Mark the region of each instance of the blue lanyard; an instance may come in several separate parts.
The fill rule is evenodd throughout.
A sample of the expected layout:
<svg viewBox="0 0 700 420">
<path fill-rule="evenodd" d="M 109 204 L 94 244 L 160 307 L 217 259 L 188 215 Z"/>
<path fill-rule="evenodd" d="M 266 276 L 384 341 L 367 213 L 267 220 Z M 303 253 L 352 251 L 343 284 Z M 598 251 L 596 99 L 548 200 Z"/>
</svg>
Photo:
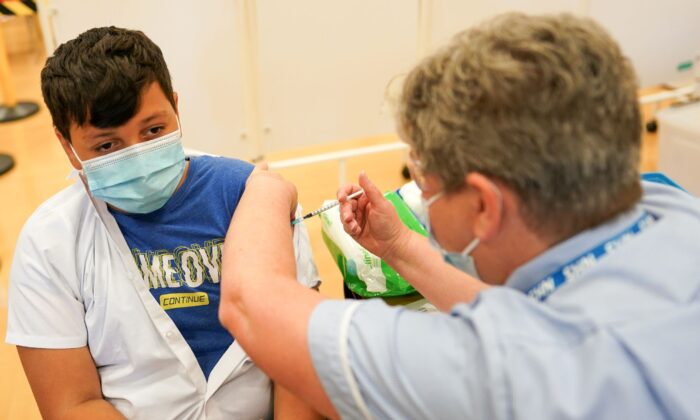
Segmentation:
<svg viewBox="0 0 700 420">
<path fill-rule="evenodd" d="M 565 283 L 576 279 L 585 271 L 596 264 L 602 257 L 615 251 L 618 247 L 636 236 L 650 226 L 654 224 L 658 218 L 644 211 L 642 216 L 626 229 L 573 259 L 535 284 L 524 293 L 531 297 L 543 301 L 558 288 Z"/>
</svg>

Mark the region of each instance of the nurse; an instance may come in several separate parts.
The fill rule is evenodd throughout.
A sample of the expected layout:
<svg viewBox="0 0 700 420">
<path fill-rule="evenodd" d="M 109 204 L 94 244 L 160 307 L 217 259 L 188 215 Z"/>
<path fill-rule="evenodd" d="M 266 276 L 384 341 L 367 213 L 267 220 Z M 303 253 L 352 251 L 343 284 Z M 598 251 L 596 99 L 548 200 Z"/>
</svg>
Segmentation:
<svg viewBox="0 0 700 420">
<path fill-rule="evenodd" d="M 508 13 L 457 35 L 450 43 L 418 64 L 407 76 L 398 108 L 398 131 L 411 148 L 412 167 L 427 209 L 430 241 L 403 227 L 392 207 L 366 176 L 338 192 L 343 226 L 360 244 L 387 262 L 444 312 L 430 315 L 388 306 L 378 299 L 360 302 L 325 300 L 295 283 L 290 217 L 296 207 L 296 192 L 292 184 L 262 170 L 250 176 L 226 241 L 220 318 L 260 367 L 274 379 L 328 415 L 351 419 L 514 419 L 642 419 L 699 417 L 700 289 L 700 204 L 681 189 L 639 180 L 640 119 L 634 70 L 611 37 L 594 21 L 569 15 L 535 16 Z M 347 196 L 362 187 L 366 195 L 348 201 Z M 250 227 L 254 220 L 266 227 L 256 232 Z"/>
</svg>

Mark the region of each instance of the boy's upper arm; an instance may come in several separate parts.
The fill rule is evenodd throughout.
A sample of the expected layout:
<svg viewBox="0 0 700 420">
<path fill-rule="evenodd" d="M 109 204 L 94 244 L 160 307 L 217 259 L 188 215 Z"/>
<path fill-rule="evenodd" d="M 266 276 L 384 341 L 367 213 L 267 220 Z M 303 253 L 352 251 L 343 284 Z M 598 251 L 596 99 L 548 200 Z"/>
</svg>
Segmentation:
<svg viewBox="0 0 700 420">
<path fill-rule="evenodd" d="M 221 177 L 226 180 L 231 181 L 222 183 L 226 205 L 230 211 L 232 217 L 245 188 L 245 182 L 254 169 L 254 165 L 237 159 L 218 157 L 206 157 L 214 160 L 213 161 L 216 168 L 216 176 Z M 297 281 L 306 287 L 319 289 L 320 284 L 320 280 L 316 266 L 314 261 L 307 228 L 303 223 L 295 225 L 293 235 L 294 247 L 297 275 Z M 297 216 L 302 216 L 302 211 L 301 206 L 297 206 Z"/>
</svg>

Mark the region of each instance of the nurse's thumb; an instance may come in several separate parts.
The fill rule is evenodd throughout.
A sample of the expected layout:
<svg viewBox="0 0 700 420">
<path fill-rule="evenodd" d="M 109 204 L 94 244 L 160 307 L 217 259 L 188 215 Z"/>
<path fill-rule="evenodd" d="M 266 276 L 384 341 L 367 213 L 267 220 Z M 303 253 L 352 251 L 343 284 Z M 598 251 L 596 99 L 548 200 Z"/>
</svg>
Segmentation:
<svg viewBox="0 0 700 420">
<path fill-rule="evenodd" d="M 363 189 L 366 196 L 370 203 L 377 205 L 378 204 L 385 200 L 385 199 L 382 193 L 374 184 L 368 177 L 364 171 L 362 171 L 359 176 L 359 184 Z"/>
</svg>

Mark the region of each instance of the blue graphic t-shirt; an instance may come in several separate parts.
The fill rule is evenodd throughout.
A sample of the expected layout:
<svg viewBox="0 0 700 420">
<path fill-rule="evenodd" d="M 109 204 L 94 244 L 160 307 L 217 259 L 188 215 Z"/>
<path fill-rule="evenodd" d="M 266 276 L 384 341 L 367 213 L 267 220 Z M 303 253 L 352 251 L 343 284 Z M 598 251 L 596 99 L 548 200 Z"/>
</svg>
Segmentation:
<svg viewBox="0 0 700 420">
<path fill-rule="evenodd" d="M 186 180 L 161 209 L 148 214 L 127 214 L 111 211 L 123 234 L 146 284 L 154 297 L 174 322 L 194 353 L 206 378 L 234 339 L 221 325 L 218 318 L 223 243 L 231 218 L 243 192 L 246 180 L 253 168 L 251 164 L 228 158 L 202 156 L 191 157 Z"/>
</svg>

